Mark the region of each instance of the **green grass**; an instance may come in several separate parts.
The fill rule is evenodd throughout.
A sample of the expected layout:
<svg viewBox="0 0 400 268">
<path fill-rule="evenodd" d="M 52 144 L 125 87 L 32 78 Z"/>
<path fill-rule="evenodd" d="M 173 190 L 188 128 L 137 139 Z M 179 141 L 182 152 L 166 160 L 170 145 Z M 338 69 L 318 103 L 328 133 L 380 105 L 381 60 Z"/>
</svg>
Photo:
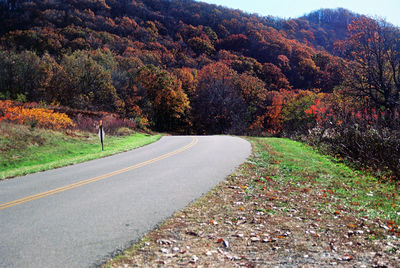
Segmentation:
<svg viewBox="0 0 400 268">
<path fill-rule="evenodd" d="M 94 134 L 74 132 L 69 134 L 55 131 L 40 129 L 36 129 L 32 130 L 25 126 L 2 123 L 0 125 L 0 179 L 6 178 L 47 170 L 54 168 L 82 162 L 99 158 L 136 148 L 157 141 L 162 135 L 150 135 L 138 133 L 128 136 L 120 137 L 106 136 L 104 147 L 104 151 L 101 151 L 98 135 Z"/>
<path fill-rule="evenodd" d="M 340 202 L 357 210 L 360 216 L 390 220 L 400 223 L 400 213 L 399 190 L 395 183 L 391 182 L 384 182 L 373 177 L 365 173 L 353 170 L 344 164 L 337 161 L 331 157 L 322 155 L 309 146 L 298 142 L 287 139 L 269 138 L 250 138 L 255 146 L 255 151 L 260 155 L 262 160 L 255 163 L 258 166 L 272 166 L 277 170 L 276 174 L 273 178 L 280 181 L 286 181 L 294 185 L 300 181 L 302 187 L 307 186 L 313 187 L 317 185 L 319 189 L 329 190 Z M 271 150 L 265 151 L 265 144 L 270 147 Z"/>
</svg>

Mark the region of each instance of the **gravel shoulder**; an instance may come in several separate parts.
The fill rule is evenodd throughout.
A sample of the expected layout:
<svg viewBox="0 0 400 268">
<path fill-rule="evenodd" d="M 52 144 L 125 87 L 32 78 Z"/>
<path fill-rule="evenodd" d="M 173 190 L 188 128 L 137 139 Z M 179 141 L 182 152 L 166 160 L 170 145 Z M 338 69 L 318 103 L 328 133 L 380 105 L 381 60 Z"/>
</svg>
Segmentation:
<svg viewBox="0 0 400 268">
<path fill-rule="evenodd" d="M 398 198 L 398 188 L 389 195 L 388 188 L 383 188 L 367 176 L 356 173 L 319 155 L 306 147 L 282 141 L 282 145 L 299 146 L 293 155 L 276 146 L 278 140 L 249 138 L 253 146 L 253 154 L 238 170 L 210 192 L 183 210 L 177 213 L 158 228 L 147 235 L 131 248 L 108 262 L 104 267 L 242 267 L 253 267 L 400 267 L 400 238 Z M 385 195 L 387 200 L 382 200 L 383 205 L 391 203 L 392 209 L 386 210 L 374 203 L 376 199 L 365 199 L 357 196 L 365 193 L 360 190 L 365 188 L 379 200 Z M 342 193 L 342 188 L 354 181 L 354 185 Z"/>
</svg>

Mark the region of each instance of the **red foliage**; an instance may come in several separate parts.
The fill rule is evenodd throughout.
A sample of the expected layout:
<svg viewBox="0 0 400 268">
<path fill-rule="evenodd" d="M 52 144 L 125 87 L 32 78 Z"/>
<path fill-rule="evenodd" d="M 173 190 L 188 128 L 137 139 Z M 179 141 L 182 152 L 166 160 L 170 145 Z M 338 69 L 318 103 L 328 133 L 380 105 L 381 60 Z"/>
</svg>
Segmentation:
<svg viewBox="0 0 400 268">
<path fill-rule="evenodd" d="M 306 114 L 315 116 L 315 119 L 317 123 L 317 125 L 319 125 L 325 116 L 327 111 L 326 104 L 323 103 L 322 104 L 320 99 L 318 99 L 314 102 L 316 103 L 310 107 L 311 108 L 305 110 L 305 112 Z"/>
<path fill-rule="evenodd" d="M 248 42 L 248 37 L 242 34 L 234 34 L 221 41 L 219 44 L 219 48 L 229 50 L 240 51 L 247 48 Z"/>
</svg>

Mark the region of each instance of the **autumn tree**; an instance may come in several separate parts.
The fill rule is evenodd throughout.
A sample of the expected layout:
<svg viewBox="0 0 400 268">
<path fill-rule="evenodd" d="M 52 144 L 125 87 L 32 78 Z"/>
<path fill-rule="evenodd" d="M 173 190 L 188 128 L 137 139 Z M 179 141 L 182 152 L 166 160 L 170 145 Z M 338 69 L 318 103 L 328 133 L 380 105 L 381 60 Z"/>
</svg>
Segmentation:
<svg viewBox="0 0 400 268">
<path fill-rule="evenodd" d="M 81 109 L 95 109 L 114 112 L 122 109 L 123 104 L 117 95 L 115 87 L 112 84 L 111 73 L 105 69 L 98 63 L 85 51 L 77 51 L 72 54 L 64 56 L 61 62 L 62 69 L 58 75 L 59 86 L 62 90 L 61 94 L 59 97 L 61 104 Z"/>
<path fill-rule="evenodd" d="M 342 83 L 344 76 L 343 69 L 342 67 L 345 61 L 344 59 L 339 57 L 335 57 L 326 52 L 319 52 L 313 56 L 313 60 L 318 68 L 318 72 L 317 79 L 315 85 L 317 88 L 321 88 L 322 92 L 333 92 L 334 88 L 338 86 Z"/>
<path fill-rule="evenodd" d="M 116 64 L 111 70 L 112 82 L 120 99 L 124 101 L 124 111 L 122 115 L 130 119 L 134 119 L 138 124 L 140 126 L 148 126 L 148 119 L 141 110 L 140 103 L 143 97 L 139 94 L 135 79 L 138 73 L 143 66 L 141 60 L 136 57 L 126 55 L 125 57 L 121 56 L 116 56 Z"/>
<path fill-rule="evenodd" d="M 219 48 L 224 49 L 231 50 L 240 51 L 247 48 L 248 42 L 248 37 L 242 34 L 237 34 L 239 35 L 231 35 L 219 43 Z"/>
<path fill-rule="evenodd" d="M 338 43 L 338 47 L 352 60 L 346 67 L 346 73 L 345 86 L 349 87 L 353 94 L 360 96 L 366 96 L 372 100 L 376 107 L 384 109 L 388 119 L 395 115 L 395 110 L 400 106 L 400 33 L 399 29 L 389 24 L 383 20 L 378 21 L 365 17 L 361 17 L 348 26 L 349 36 L 342 42 Z"/>
<path fill-rule="evenodd" d="M 173 71 L 173 74 L 180 80 L 182 84 L 182 88 L 189 98 L 192 98 L 195 94 L 198 82 L 197 79 L 197 70 L 188 68 L 178 68 Z"/>
<path fill-rule="evenodd" d="M 24 51 L 20 53 L 17 53 L 5 51 L 0 51 L 0 93 L 7 98 L 16 99 L 23 96 L 29 100 L 39 101 L 40 93 L 47 79 L 47 74 L 39 56 L 30 51 Z"/>
<path fill-rule="evenodd" d="M 151 120 L 154 124 L 154 128 L 159 131 L 183 131 L 186 123 L 186 115 L 190 107 L 188 97 L 182 89 L 182 83 L 177 78 L 166 71 L 151 65 L 143 68 L 137 77 L 139 88 L 144 96 L 144 111 L 148 113 Z"/>
<path fill-rule="evenodd" d="M 197 54 L 201 54 L 204 53 L 210 55 L 215 52 L 215 48 L 214 47 L 209 40 L 200 38 L 201 37 L 195 37 L 188 40 L 188 44 Z"/>
<path fill-rule="evenodd" d="M 322 93 L 315 92 L 304 90 L 299 90 L 286 104 L 282 109 L 280 118 L 282 122 L 282 127 L 285 132 L 289 134 L 293 134 L 295 132 L 303 134 L 306 134 L 308 130 L 314 127 L 316 122 L 316 117 L 321 115 L 317 114 L 315 110 L 308 107 L 313 107 L 314 103 L 321 100 L 325 95 Z"/>
<path fill-rule="evenodd" d="M 246 112 L 246 106 L 240 91 L 236 84 L 237 78 L 237 73 L 226 65 L 222 63 L 213 63 L 204 67 L 199 71 L 198 78 L 198 87 L 193 102 L 194 122 L 199 132 L 204 133 L 220 134 L 225 133 L 239 133 L 245 129 L 244 120 Z"/>
<path fill-rule="evenodd" d="M 248 57 L 241 56 L 231 62 L 230 66 L 236 71 L 239 73 L 250 73 L 254 76 L 259 76 L 262 72 L 262 65 L 256 60 L 252 58 Z"/>
<path fill-rule="evenodd" d="M 31 100 L 43 102 L 51 104 L 59 104 L 59 99 L 58 99 L 61 94 L 61 89 L 59 84 L 57 80 L 57 76 L 60 72 L 62 68 L 56 61 L 56 60 L 47 53 L 45 53 L 41 58 L 39 68 L 42 74 L 41 86 L 35 91 L 35 97 Z"/>
<path fill-rule="evenodd" d="M 289 82 L 286 77 L 282 72 L 280 68 L 275 65 L 271 63 L 265 63 L 262 68 L 261 73 L 261 77 L 266 84 L 267 88 L 271 90 L 290 89 L 291 87 Z"/>
<path fill-rule="evenodd" d="M 295 88 L 304 88 L 302 89 L 311 88 L 314 86 L 315 80 L 318 70 L 316 65 L 312 58 L 313 50 L 310 48 L 300 44 L 296 44 L 291 58 L 292 68 L 290 80 Z"/>
<path fill-rule="evenodd" d="M 246 105 L 247 110 L 246 113 L 246 124 L 247 128 L 252 125 L 256 122 L 258 117 L 264 115 L 266 107 L 265 106 L 266 97 L 268 93 L 265 83 L 261 80 L 247 73 L 239 75 L 237 85 L 241 91 L 241 95 Z"/>
<path fill-rule="evenodd" d="M 285 108 L 296 96 L 296 92 L 292 90 L 285 90 L 283 89 L 279 91 L 272 91 L 268 92 L 266 100 L 266 111 L 264 115 L 258 118 L 259 123 L 257 124 L 262 124 L 269 133 L 277 135 L 282 134 L 283 128 L 283 123 L 284 117 L 282 113 Z"/>
</svg>

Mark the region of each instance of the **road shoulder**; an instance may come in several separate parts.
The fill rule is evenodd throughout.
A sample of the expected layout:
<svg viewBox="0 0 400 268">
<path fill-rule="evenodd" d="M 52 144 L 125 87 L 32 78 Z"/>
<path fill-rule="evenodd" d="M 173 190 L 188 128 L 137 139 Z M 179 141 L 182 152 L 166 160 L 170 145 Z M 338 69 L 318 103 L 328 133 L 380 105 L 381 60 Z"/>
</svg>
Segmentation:
<svg viewBox="0 0 400 268">
<path fill-rule="evenodd" d="M 398 253 L 400 246 L 398 220 L 394 221 L 373 215 L 363 216 L 365 211 L 372 211 L 370 204 L 363 200 L 357 202 L 347 199 L 347 195 L 340 194 L 335 183 L 339 180 L 344 181 L 368 179 L 358 175 L 349 170 L 336 170 L 335 164 L 306 148 L 305 151 L 310 154 L 304 161 L 315 162 L 312 166 L 318 167 L 319 173 L 314 170 L 305 168 L 296 169 L 290 162 L 300 162 L 296 155 L 284 156 L 282 151 L 270 145 L 272 140 L 264 139 L 250 139 L 254 149 L 252 156 L 233 174 L 207 194 L 169 219 L 157 229 L 148 234 L 131 248 L 107 263 L 103 267 L 139 267 L 170 266 L 205 266 L 226 267 L 243 266 L 252 267 L 260 265 L 265 266 L 316 266 L 338 265 L 343 267 L 364 266 L 395 267 L 400 261 Z M 378 189 L 370 184 L 368 188 L 378 196 Z M 399 213 L 399 209 L 394 207 L 392 212 Z M 326 171 L 324 165 L 331 165 Z M 358 192 L 355 185 L 353 191 Z"/>
</svg>

